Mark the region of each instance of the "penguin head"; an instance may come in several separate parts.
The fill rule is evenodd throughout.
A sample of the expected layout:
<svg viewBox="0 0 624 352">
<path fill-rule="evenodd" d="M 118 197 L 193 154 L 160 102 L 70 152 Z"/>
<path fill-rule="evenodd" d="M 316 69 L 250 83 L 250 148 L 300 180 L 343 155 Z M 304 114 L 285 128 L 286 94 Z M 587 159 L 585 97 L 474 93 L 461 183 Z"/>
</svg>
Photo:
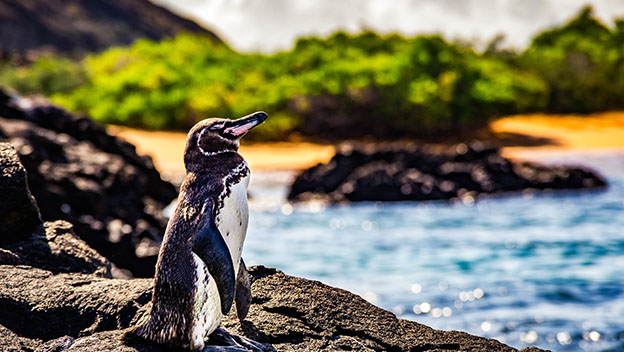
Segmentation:
<svg viewBox="0 0 624 352">
<path fill-rule="evenodd" d="M 230 151 L 237 151 L 240 144 L 240 139 L 250 130 L 254 127 L 264 122 L 269 116 L 263 112 L 256 112 L 235 120 L 216 118 L 205 119 L 199 122 L 192 128 L 188 134 L 184 157 L 185 164 L 188 166 L 192 161 L 200 161 L 204 158 L 213 156 Z"/>
</svg>

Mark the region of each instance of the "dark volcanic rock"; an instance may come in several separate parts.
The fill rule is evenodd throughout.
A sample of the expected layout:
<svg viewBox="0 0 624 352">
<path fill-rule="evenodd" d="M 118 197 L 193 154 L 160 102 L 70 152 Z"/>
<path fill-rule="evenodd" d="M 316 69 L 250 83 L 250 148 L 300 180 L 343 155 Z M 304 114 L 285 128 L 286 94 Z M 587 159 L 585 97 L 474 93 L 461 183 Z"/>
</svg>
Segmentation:
<svg viewBox="0 0 624 352">
<path fill-rule="evenodd" d="M 100 0 L 48 0 L 44 1 L 34 0 L 0 0 L 0 47 L 3 51 L 14 52 L 49 49 L 66 52 L 89 51 L 100 50 L 113 45 L 127 45 L 140 38 L 148 38 L 158 40 L 184 32 L 190 32 L 208 35 L 219 41 L 215 35 L 192 21 L 178 16 L 165 9 L 146 0 L 126 0 L 122 1 Z"/>
<path fill-rule="evenodd" d="M 26 170 L 20 162 L 14 148 L 9 143 L 0 143 L 0 192 L 3 200 L 0 204 L 0 243 L 8 243 L 16 241 L 33 232 L 42 222 L 38 209 L 28 187 Z"/>
<path fill-rule="evenodd" d="M 73 232 L 71 224 L 64 221 L 49 222 L 42 224 L 37 205 L 28 188 L 26 171 L 21 163 L 13 147 L 6 143 L 0 143 L 0 169 L 3 173 L 0 177 L 0 192 L 4 197 L 4 201 L 0 203 L 0 230 L 0 242 L 4 248 L 0 248 L 0 264 L 23 264 L 46 269 L 55 272 L 79 272 L 99 275 L 105 277 L 111 277 L 111 266 L 108 261 L 76 236 Z"/>
<path fill-rule="evenodd" d="M 18 335 L 4 326 L 0 325 L 0 346 L 2 346 L 2 352 L 11 352 L 34 351 L 43 343 L 39 340 L 26 338 Z"/>
<path fill-rule="evenodd" d="M 73 233 L 72 225 L 65 221 L 60 220 L 53 222 L 47 222 L 34 233 L 23 241 L 7 245 L 0 249 L 0 264 L 20 264 L 48 270 L 54 273 L 64 273 L 73 272 L 97 275 L 103 277 L 111 278 L 111 265 L 109 261 L 87 245 Z M 3 251 L 6 255 L 2 255 Z"/>
<path fill-rule="evenodd" d="M 248 319 L 241 324 L 230 315 L 224 326 L 230 331 L 240 333 L 257 341 L 272 344 L 278 351 L 309 351 L 332 350 L 377 351 L 414 351 L 437 350 L 472 351 L 513 351 L 516 350 L 495 340 L 476 337 L 466 333 L 439 331 L 411 321 L 399 319 L 392 313 L 370 304 L 362 298 L 347 291 L 327 286 L 320 282 L 289 276 L 275 269 L 258 266 L 249 271 L 254 281 L 252 286 L 253 300 Z"/>
<path fill-rule="evenodd" d="M 305 171 L 298 176 L 292 185 L 288 198 L 297 201 L 319 198 L 333 202 L 354 201 L 399 201 L 446 200 L 455 198 L 474 197 L 480 194 L 500 193 L 528 189 L 573 189 L 605 187 L 606 183 L 600 176 L 589 170 L 562 166 L 548 167 L 530 163 L 513 164 L 501 156 L 497 148 L 487 148 L 480 142 L 474 142 L 469 145 L 460 144 L 442 152 L 433 152 L 431 147 L 385 145 L 359 147 L 345 146 L 326 164 L 320 164 Z"/>
<path fill-rule="evenodd" d="M 44 220 L 64 219 L 73 223 L 77 234 L 92 247 L 118 266 L 129 270 L 136 276 L 148 277 L 153 275 L 158 248 L 166 223 L 161 211 L 177 196 L 175 187 L 161 179 L 150 158 L 137 155 L 134 146 L 116 137 L 107 134 L 104 128 L 87 117 L 76 117 L 61 109 L 31 100 L 11 97 L 0 91 L 0 141 L 5 140 L 14 145 L 27 171 L 30 188 L 37 201 Z"/>
<path fill-rule="evenodd" d="M 137 280 L 104 279 L 91 275 L 71 273 L 55 275 L 51 272 L 26 266 L 16 266 L 0 265 L 0 306 L 4 307 L 0 319 L 0 324 L 22 337 L 46 341 L 68 335 L 74 337 L 89 335 L 98 331 L 122 329 L 128 327 L 139 309 L 151 300 L 151 279 Z"/>
<path fill-rule="evenodd" d="M 21 263 L 20 257 L 15 253 L 7 249 L 1 248 L 0 249 L 0 264 L 4 264 L 17 265 Z"/>
<path fill-rule="evenodd" d="M 271 344 L 279 351 L 317 351 L 321 350 L 344 351 L 419 351 L 440 350 L 463 351 L 514 351 L 516 350 L 495 340 L 478 337 L 461 332 L 436 330 L 414 322 L 398 319 L 391 313 L 372 305 L 360 297 L 345 291 L 327 286 L 319 282 L 288 276 L 274 269 L 262 267 L 251 267 L 253 300 L 247 320 L 240 324 L 233 311 L 222 323 L 228 330 L 266 344 Z M 124 329 L 135 323 L 148 309 L 151 293 L 152 279 L 121 280 L 97 278 L 91 275 L 75 274 L 53 275 L 47 271 L 21 266 L 0 266 L 0 303 L 4 309 L 0 319 L 0 324 L 11 331 L 0 328 L 0 345 L 10 341 L 29 346 L 65 346 L 58 351 L 163 351 L 163 347 L 124 342 L 119 338 Z"/>
</svg>

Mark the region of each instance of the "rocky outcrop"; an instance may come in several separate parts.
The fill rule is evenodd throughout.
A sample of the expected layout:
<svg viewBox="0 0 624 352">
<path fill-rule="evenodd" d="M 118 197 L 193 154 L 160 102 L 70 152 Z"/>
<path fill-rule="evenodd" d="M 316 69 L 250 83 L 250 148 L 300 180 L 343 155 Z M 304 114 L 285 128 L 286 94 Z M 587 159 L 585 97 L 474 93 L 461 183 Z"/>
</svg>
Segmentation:
<svg viewBox="0 0 624 352">
<path fill-rule="evenodd" d="M 38 209 L 28 187 L 26 172 L 12 146 L 7 143 L 0 143 L 0 165 L 2 165 L 2 169 L 0 173 L 0 187 L 3 191 L 4 202 L 0 202 L 0 224 L 2 224 L 0 240 L 0 243 L 6 243 L 17 240 L 23 235 L 32 233 L 41 223 L 41 217 Z"/>
<path fill-rule="evenodd" d="M 0 50 L 7 52 L 26 52 L 32 50 L 52 50 L 71 53 L 100 50 L 113 45 L 127 45 L 140 38 L 146 38 L 158 40 L 184 32 L 200 33 L 211 36 L 216 41 L 220 41 L 215 35 L 192 21 L 178 16 L 165 9 L 146 0 L 111 1 L 107 0 L 48 0 L 44 2 L 33 0 L 0 0 Z"/>
<path fill-rule="evenodd" d="M 19 264 L 39 268 L 43 268 L 54 273 L 64 273 L 73 272 L 91 274 L 102 277 L 111 277 L 111 263 L 74 234 L 72 225 L 65 221 L 60 220 L 53 222 L 47 222 L 31 235 L 18 242 L 5 245 L 0 250 L 0 264 Z"/>
<path fill-rule="evenodd" d="M 0 347 L 2 345 L 3 351 L 10 352 L 34 351 L 43 343 L 39 340 L 35 340 L 26 338 L 19 335 L 4 326 L 0 325 Z"/>
<path fill-rule="evenodd" d="M 447 150 L 435 150 L 431 147 L 413 145 L 408 147 L 395 145 L 343 146 L 327 164 L 320 164 L 304 171 L 298 176 L 292 185 L 288 198 L 295 201 L 319 199 L 331 202 L 360 201 L 404 201 L 445 200 L 457 198 L 474 200 L 478 195 L 517 191 L 528 189 L 543 190 L 598 188 L 606 186 L 606 182 L 596 173 L 582 168 L 560 166 L 556 167 L 548 167 L 532 163 L 523 163 L 515 164 L 501 156 L 498 148 L 489 148 L 479 141 L 468 144 L 459 144 Z"/>
<path fill-rule="evenodd" d="M 322 350 L 343 351 L 430 351 L 435 350 L 458 351 L 514 351 L 516 350 L 495 340 L 482 338 L 460 332 L 436 330 L 417 323 L 396 318 L 394 314 L 374 306 L 358 296 L 343 290 L 327 286 L 319 282 L 289 276 L 277 270 L 260 266 L 251 268 L 253 300 L 247 319 L 240 324 L 232 312 L 222 324 L 228 330 L 273 347 L 279 351 L 318 351 Z M 0 324 L 12 333 L 0 335 L 1 339 L 21 339 L 23 345 L 63 345 L 58 351 L 162 351 L 162 347 L 121 341 L 120 336 L 124 329 L 135 323 L 147 310 L 151 296 L 152 279 L 121 280 L 96 278 L 92 275 L 76 274 L 53 274 L 44 270 L 25 267 L 25 266 L 0 266 L 0 301 L 5 310 L 0 317 Z"/>
<path fill-rule="evenodd" d="M 0 266 L 0 302 L 5 309 L 0 317 L 0 324 L 22 337 L 46 341 L 67 335 L 74 337 L 89 335 L 97 331 L 121 329 L 129 326 L 139 308 L 149 302 L 151 295 L 151 279 L 139 280 L 106 279 L 87 274 L 67 273 L 55 274 L 49 271 L 21 265 L 17 266 L 6 266 Z"/>
<path fill-rule="evenodd" d="M 73 224 L 78 235 L 93 248 L 120 267 L 128 270 L 135 276 L 149 277 L 153 275 L 158 249 L 166 224 L 162 211 L 177 195 L 175 187 L 161 178 L 150 158 L 137 155 L 134 146 L 116 137 L 107 134 L 104 128 L 88 118 L 74 116 L 61 109 L 42 102 L 10 96 L 0 91 L 0 140 L 10 142 L 15 148 L 28 173 L 28 184 L 39 205 L 43 220 L 67 220 Z M 19 216 L 37 216 L 28 211 L 28 202 L 24 201 Z M 9 215 L 10 219 L 18 215 Z"/>
<path fill-rule="evenodd" d="M 248 319 L 240 325 L 232 316 L 223 324 L 228 330 L 240 333 L 257 341 L 271 344 L 279 351 L 290 351 L 352 350 L 357 351 L 416 351 L 441 350 L 462 351 L 513 351 L 516 350 L 495 340 L 476 337 L 463 332 L 447 332 L 433 329 L 415 322 L 399 319 L 392 313 L 370 304 L 362 298 L 347 291 L 327 286 L 320 282 L 289 276 L 277 270 L 260 266 L 251 268 L 253 300 Z"/>
<path fill-rule="evenodd" d="M 0 203 L 0 250 L 0 264 L 21 264 L 39 268 L 44 268 L 55 273 L 62 272 L 78 272 L 92 274 L 107 277 L 111 277 L 111 264 L 103 257 L 75 235 L 71 224 L 61 220 L 43 224 L 39 215 L 39 210 L 27 184 L 27 173 L 23 166 L 20 162 L 14 149 L 8 143 L 0 143 L 0 193 L 5 196 Z"/>
</svg>

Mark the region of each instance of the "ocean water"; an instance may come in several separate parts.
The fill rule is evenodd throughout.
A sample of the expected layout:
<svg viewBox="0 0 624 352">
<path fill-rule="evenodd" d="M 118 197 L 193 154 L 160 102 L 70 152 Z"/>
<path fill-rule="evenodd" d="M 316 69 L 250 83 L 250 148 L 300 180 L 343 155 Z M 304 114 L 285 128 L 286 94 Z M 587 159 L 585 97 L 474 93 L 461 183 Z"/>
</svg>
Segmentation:
<svg viewBox="0 0 624 352">
<path fill-rule="evenodd" d="M 317 280 L 353 292 L 401 317 L 444 330 L 459 330 L 482 336 L 492 337 L 517 348 L 535 346 L 558 351 L 609 351 L 624 350 L 624 173 L 613 165 L 624 161 L 621 155 L 592 160 L 596 167 L 603 166 L 611 187 L 599 192 L 528 193 L 480 199 L 475 202 L 372 203 L 327 207 L 321 204 L 292 205 L 285 202 L 285 181 L 291 175 L 282 173 L 260 174 L 250 189 L 252 197 L 249 229 L 243 255 L 248 265 L 259 264 L 277 267 L 288 274 Z"/>
</svg>

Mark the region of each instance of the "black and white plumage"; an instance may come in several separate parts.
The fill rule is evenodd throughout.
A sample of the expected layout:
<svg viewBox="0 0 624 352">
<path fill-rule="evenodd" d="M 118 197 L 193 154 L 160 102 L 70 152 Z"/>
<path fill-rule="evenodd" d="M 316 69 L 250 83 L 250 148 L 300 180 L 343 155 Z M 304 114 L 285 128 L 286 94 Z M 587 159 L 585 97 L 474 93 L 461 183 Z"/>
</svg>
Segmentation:
<svg viewBox="0 0 624 352">
<path fill-rule="evenodd" d="M 179 347 L 189 347 L 193 350 L 201 350 L 208 335 L 218 327 L 221 320 L 235 302 L 238 316 L 242 321 L 247 313 L 251 299 L 249 277 L 241 258 L 242 248 L 246 233 L 248 220 L 247 189 L 250 171 L 246 162 L 238 152 L 239 141 L 249 130 L 265 121 L 268 116 L 263 112 L 258 112 L 236 120 L 208 119 L 197 123 L 188 134 L 184 157 L 186 176 L 182 184 L 177 206 L 168 224 L 158 258 L 151 310 L 146 319 L 128 331 L 126 336 Z"/>
</svg>

